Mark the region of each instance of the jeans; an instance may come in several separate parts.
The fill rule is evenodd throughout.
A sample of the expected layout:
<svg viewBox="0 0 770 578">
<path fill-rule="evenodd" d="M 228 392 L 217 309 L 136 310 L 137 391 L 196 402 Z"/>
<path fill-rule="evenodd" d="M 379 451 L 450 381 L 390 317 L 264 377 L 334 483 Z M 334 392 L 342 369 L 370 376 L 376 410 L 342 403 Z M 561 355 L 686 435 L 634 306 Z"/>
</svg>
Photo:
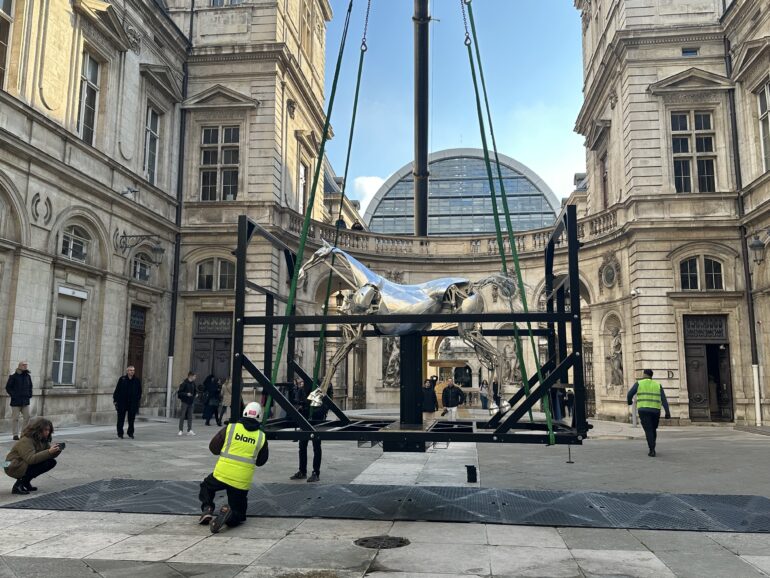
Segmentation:
<svg viewBox="0 0 770 578">
<path fill-rule="evenodd" d="M 201 510 L 214 509 L 215 505 L 214 501 L 216 492 L 225 490 L 227 494 L 227 502 L 231 509 L 232 515 L 226 524 L 229 528 L 237 526 L 246 520 L 248 490 L 243 490 L 235 488 L 216 479 L 212 473 L 200 483 L 199 499 L 201 503 Z"/>
<path fill-rule="evenodd" d="M 320 474 L 320 468 L 322 456 L 321 440 L 315 438 L 312 440 L 313 444 L 313 473 Z M 303 473 L 307 473 L 307 460 L 308 440 L 299 440 L 299 471 Z"/>
<path fill-rule="evenodd" d="M 480 398 L 481 399 L 481 403 L 482 409 L 488 409 L 488 397 L 482 395 Z"/>
<path fill-rule="evenodd" d="M 126 416 L 128 417 L 128 426 L 127 433 L 131 438 L 134 433 L 134 425 L 136 413 L 134 408 L 117 406 L 117 433 L 119 437 L 123 437 L 124 433 L 124 424 Z"/>
<path fill-rule="evenodd" d="M 29 405 L 23 406 L 11 406 L 12 410 L 12 435 L 18 435 L 28 424 L 30 420 Z M 20 430 L 18 426 L 20 412 L 23 417 L 22 425 Z"/>
<path fill-rule="evenodd" d="M 191 431 L 192 427 L 192 421 L 193 403 L 188 403 L 182 402 L 182 404 L 179 422 L 179 430 L 182 431 L 183 429 L 184 420 L 187 419 L 188 425 L 187 431 Z"/>
<path fill-rule="evenodd" d="M 646 436 L 647 443 L 650 450 L 654 450 L 656 446 L 657 430 L 659 424 L 660 412 L 654 411 L 639 411 L 638 413 L 641 424 Z"/>
</svg>

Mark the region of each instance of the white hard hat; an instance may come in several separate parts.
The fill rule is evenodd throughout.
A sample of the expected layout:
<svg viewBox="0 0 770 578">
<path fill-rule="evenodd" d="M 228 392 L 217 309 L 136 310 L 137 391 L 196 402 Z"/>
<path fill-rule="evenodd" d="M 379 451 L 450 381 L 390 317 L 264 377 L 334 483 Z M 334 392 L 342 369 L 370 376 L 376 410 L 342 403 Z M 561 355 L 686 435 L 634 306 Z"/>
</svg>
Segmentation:
<svg viewBox="0 0 770 578">
<path fill-rule="evenodd" d="M 262 407 L 260 403 L 256 402 L 249 402 L 245 407 L 243 413 L 243 417 L 248 418 L 259 420 L 262 416 Z"/>
</svg>

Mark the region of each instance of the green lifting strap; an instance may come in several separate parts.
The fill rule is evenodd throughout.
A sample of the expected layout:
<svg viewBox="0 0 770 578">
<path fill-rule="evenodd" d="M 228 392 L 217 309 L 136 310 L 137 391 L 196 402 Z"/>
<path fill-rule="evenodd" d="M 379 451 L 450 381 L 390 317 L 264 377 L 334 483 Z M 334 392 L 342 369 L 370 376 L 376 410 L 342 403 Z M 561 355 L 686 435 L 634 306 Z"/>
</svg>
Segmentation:
<svg viewBox="0 0 770 578">
<path fill-rule="evenodd" d="M 467 5 L 472 34 L 472 42 L 475 48 L 488 122 L 494 153 L 507 232 L 524 313 L 528 311 L 526 292 L 524 287 L 507 199 L 502 176 L 486 88 L 472 7 L 471 0 L 460 0 L 464 21 L 465 17 L 464 7 Z M 478 88 L 471 49 L 471 38 L 466 24 L 466 37 L 465 42 L 470 60 L 483 146 L 488 175 L 492 192 L 493 205 L 495 202 L 495 193 L 493 189 L 491 170 Z M 523 351 L 517 325 L 514 323 L 514 331 L 517 348 L 517 356 L 522 373 L 525 392 L 529 395 L 528 375 L 523 357 Z M 527 321 L 528 332 L 536 367 L 539 383 L 543 382 L 542 370 L 537 349 L 532 331 L 531 322 Z M 555 443 L 549 397 L 545 395 L 542 399 L 544 412 L 546 416 L 550 445 Z M 495 223 L 499 246 L 501 234 L 498 214 L 494 206 Z M 504 273 L 505 271 L 505 253 L 501 251 Z M 530 421 L 533 415 L 530 410 Z"/>
<path fill-rule="evenodd" d="M 346 189 L 354 132 L 364 60 L 365 55 L 368 49 L 366 38 L 367 34 L 369 16 L 371 7 L 371 0 L 368 0 L 364 28 L 361 45 L 350 130 L 341 191 L 340 203 L 337 216 L 333 246 L 336 248 L 338 244 L 343 205 L 346 195 Z M 313 388 L 317 386 L 324 349 L 326 326 L 325 322 L 321 327 L 319 339 L 313 371 Z M 327 280 L 326 293 L 323 310 L 323 316 L 327 315 L 332 286 L 333 270 L 336 254 L 332 253 L 331 266 Z M 310 407 L 311 417 L 314 408 Z"/>
<path fill-rule="evenodd" d="M 298 272 L 303 260 L 305 247 L 316 193 L 320 177 L 326 143 L 328 139 L 330 123 L 347 35 L 354 1 L 350 0 L 347 12 L 339 49 L 334 77 L 325 118 L 320 146 L 310 193 L 308 200 L 298 247 L 296 255 L 295 264 L 285 311 L 285 315 L 289 316 L 294 314 L 296 291 L 298 280 Z M 271 381 L 274 385 L 278 378 L 280 363 L 288 329 L 288 325 L 283 324 L 271 376 Z M 263 415 L 263 424 L 268 418 L 272 401 L 272 396 L 268 396 Z"/>
</svg>

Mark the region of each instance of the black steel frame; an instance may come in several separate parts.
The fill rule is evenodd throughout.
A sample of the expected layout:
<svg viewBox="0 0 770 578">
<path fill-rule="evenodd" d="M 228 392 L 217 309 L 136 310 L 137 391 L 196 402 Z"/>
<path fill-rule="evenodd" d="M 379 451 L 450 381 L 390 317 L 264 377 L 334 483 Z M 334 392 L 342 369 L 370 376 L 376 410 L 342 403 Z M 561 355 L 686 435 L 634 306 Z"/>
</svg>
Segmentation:
<svg viewBox="0 0 770 578">
<path fill-rule="evenodd" d="M 571 423 L 553 422 L 555 444 L 581 444 L 590 427 L 586 420 L 586 401 L 583 371 L 576 208 L 569 204 L 560 214 L 544 249 L 546 312 L 425 315 L 376 315 L 278 316 L 274 314 L 274 304 L 279 295 L 246 279 L 247 248 L 255 231 L 286 253 L 291 252 L 288 247 L 244 215 L 239 216 L 236 276 L 236 296 L 233 346 L 232 407 L 238 407 L 244 369 L 287 414 L 284 418 L 267 420 L 263 426 L 269 439 L 300 440 L 319 438 L 323 440 L 348 440 L 366 444 L 382 443 L 411 452 L 427 443 L 456 441 L 492 443 L 550 443 L 546 422 L 522 420 L 535 405 L 557 385 L 570 384 L 574 389 L 575 401 Z M 529 395 L 521 388 L 510 398 L 511 410 L 504 415 L 498 414 L 485 420 L 436 421 L 423 426 L 411 406 L 414 391 L 407 391 L 402 383 L 400 420 L 350 418 L 331 400 L 327 398 L 328 418 L 323 420 L 308 420 L 295 409 L 278 386 L 289 384 L 296 374 L 312 387 L 312 377 L 293 360 L 296 338 L 320 336 L 318 330 L 297 330 L 297 326 L 350 323 L 445 323 L 459 321 L 530 323 L 539 325 L 532 333 L 547 338 L 547 360 L 542 367 L 543 382 L 539 381 L 536 373 L 528 377 Z M 287 375 L 284 384 L 271 382 L 274 327 L 289 325 L 286 355 Z M 258 368 L 243 350 L 245 326 L 263 326 L 265 331 L 263 369 Z M 266 296 L 266 310 L 263 316 L 245 316 L 246 293 L 248 289 L 261 292 Z M 554 260 L 557 249 L 563 246 L 566 257 L 567 276 L 554 276 Z M 425 335 L 457 335 L 456 329 L 426 330 L 401 338 L 417 342 Z M 414 375 L 405 375 L 402 365 L 402 382 L 421 384 L 421 363 L 409 365 Z M 513 328 L 484 331 L 486 335 L 513 335 Z M 339 336 L 340 331 L 326 331 L 325 336 Z M 379 336 L 376 330 L 367 330 L 365 336 Z M 293 260 L 287 253 L 287 265 L 295 266 Z M 519 329 L 523 339 L 527 339 L 527 330 Z M 410 404 L 405 410 L 404 399 Z"/>
</svg>

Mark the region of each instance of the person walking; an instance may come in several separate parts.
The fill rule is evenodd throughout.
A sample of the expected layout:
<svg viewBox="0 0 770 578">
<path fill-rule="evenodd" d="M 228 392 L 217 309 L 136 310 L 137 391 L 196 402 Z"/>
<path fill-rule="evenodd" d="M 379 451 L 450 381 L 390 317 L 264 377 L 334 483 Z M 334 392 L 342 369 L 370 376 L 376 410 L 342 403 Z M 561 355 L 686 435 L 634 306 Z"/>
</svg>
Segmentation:
<svg viewBox="0 0 770 578">
<path fill-rule="evenodd" d="M 424 419 L 433 419 L 435 413 L 438 409 L 438 402 L 435 390 L 435 382 L 427 378 L 424 382 L 422 390 L 422 410 Z"/>
<path fill-rule="evenodd" d="M 482 380 L 482 381 L 479 387 L 481 405 L 483 410 L 488 409 L 488 403 L 490 392 L 489 384 L 487 380 Z"/>
<path fill-rule="evenodd" d="M 203 397 L 204 403 L 203 414 L 202 416 L 205 421 L 205 426 L 210 426 L 210 420 L 215 417 L 221 402 L 221 383 L 212 373 L 204 380 L 203 389 Z"/>
<path fill-rule="evenodd" d="M 444 415 L 449 414 L 449 419 L 454 420 L 457 416 L 457 407 L 461 405 L 465 402 L 465 393 L 454 382 L 452 378 L 448 378 L 447 383 L 442 393 L 442 403 L 446 410 L 441 414 Z"/>
<path fill-rule="evenodd" d="M 126 416 L 128 417 L 128 426 L 127 433 L 130 439 L 134 439 L 134 425 L 135 417 L 138 411 L 142 394 L 141 380 L 135 376 L 135 366 L 127 366 L 125 375 L 121 376 L 118 381 L 113 394 L 113 402 L 117 412 L 117 434 L 119 438 L 123 439 L 124 435 L 124 424 Z"/>
<path fill-rule="evenodd" d="M 494 403 L 499 407 L 501 403 L 500 389 L 498 381 L 493 380 L 492 385 L 492 394 Z"/>
<path fill-rule="evenodd" d="M 627 395 L 627 402 L 630 407 L 636 394 L 637 400 L 637 409 L 642 426 L 644 430 L 649 450 L 648 456 L 656 457 L 656 449 L 657 429 L 659 424 L 661 405 L 665 411 L 665 418 L 670 419 L 670 409 L 663 389 L 660 383 L 652 379 L 653 371 L 649 369 L 644 369 L 642 378 L 632 386 Z"/>
<path fill-rule="evenodd" d="M 51 445 L 52 437 L 54 431 L 53 424 L 45 418 L 36 418 L 27 425 L 22 432 L 21 437 L 13 446 L 6 457 L 5 473 L 9 476 L 16 479 L 12 489 L 13 494 L 27 494 L 38 489 L 30 483 L 35 478 L 53 469 L 57 464 L 56 459 L 64 448 L 64 443 Z"/>
<path fill-rule="evenodd" d="M 309 440 L 298 440 L 298 454 L 299 470 L 288 479 L 293 480 L 307 479 L 308 483 L 318 482 L 320 478 L 320 470 L 322 459 L 322 448 L 320 439 L 314 437 L 312 441 L 313 445 L 313 459 L 311 476 L 307 478 L 307 461 Z M 311 420 L 311 409 L 308 397 L 312 391 L 301 378 L 295 378 L 290 395 L 290 400 L 299 413 L 306 419 Z M 312 408 L 312 420 L 325 420 L 328 409 L 324 406 Z M 330 385 L 327 394 L 329 398 L 333 397 L 333 391 Z"/>
<path fill-rule="evenodd" d="M 200 483 L 199 499 L 202 513 L 199 519 L 200 525 L 210 525 L 211 533 L 218 533 L 223 526 L 236 527 L 246 520 L 248 492 L 251 486 L 255 468 L 264 465 L 268 459 L 268 444 L 265 433 L 261 430 L 259 421 L 262 416 L 262 406 L 256 402 L 251 402 L 246 406 L 241 419 L 222 428 L 212 439 L 209 445 L 209 450 L 219 457 L 213 472 Z M 214 517 L 216 492 L 224 490 L 227 494 L 227 503 L 221 507 L 218 514 Z"/>
<path fill-rule="evenodd" d="M 184 420 L 187 419 L 187 435 L 192 436 L 196 435 L 192 428 L 192 421 L 193 405 L 196 393 L 196 383 L 195 385 L 196 374 L 191 371 L 186 378 L 180 385 L 177 392 L 177 396 L 181 402 L 181 406 L 179 422 L 179 429 L 178 436 L 182 436 L 184 432 L 183 430 Z"/>
<path fill-rule="evenodd" d="M 10 398 L 10 405 L 12 409 L 12 428 L 13 440 L 19 440 L 19 414 L 23 416 L 21 429 L 26 428 L 30 420 L 29 406 L 32 395 L 33 384 L 29 370 L 27 361 L 21 361 L 18 365 L 16 371 L 9 376 L 6 386 L 6 390 Z"/>
<path fill-rule="evenodd" d="M 218 426 L 222 426 L 223 417 L 231 402 L 232 394 L 232 385 L 231 380 L 228 376 L 223 382 L 220 394 L 220 404 L 218 408 L 216 417 Z M 232 421 L 233 412 L 231 410 L 230 415 L 230 421 Z"/>
</svg>

